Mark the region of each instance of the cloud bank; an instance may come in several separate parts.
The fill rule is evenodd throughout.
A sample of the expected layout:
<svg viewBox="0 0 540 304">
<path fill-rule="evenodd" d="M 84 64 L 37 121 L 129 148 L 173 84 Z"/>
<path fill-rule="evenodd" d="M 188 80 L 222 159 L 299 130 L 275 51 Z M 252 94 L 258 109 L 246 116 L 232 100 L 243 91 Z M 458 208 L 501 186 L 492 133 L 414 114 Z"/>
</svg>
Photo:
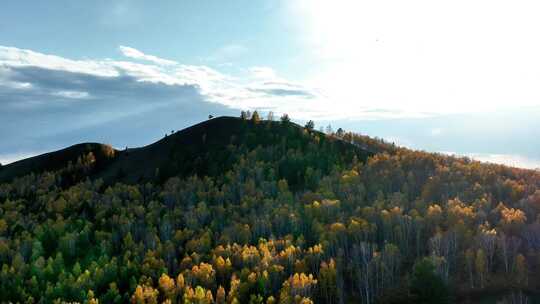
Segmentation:
<svg viewBox="0 0 540 304">
<path fill-rule="evenodd" d="M 82 77 L 86 80 L 93 78 L 98 79 L 100 84 L 117 82 L 121 80 L 144 83 L 148 87 L 165 85 L 171 87 L 192 86 L 208 101 L 222 104 L 234 108 L 279 107 L 277 98 L 287 96 L 305 98 L 315 99 L 320 97 L 316 90 L 276 77 L 273 69 L 265 67 L 265 73 L 271 77 L 261 77 L 249 69 L 239 77 L 225 74 L 205 65 L 188 65 L 144 53 L 132 47 L 120 46 L 119 50 L 128 60 L 93 59 L 75 60 L 12 47 L 0 46 L 0 85 L 5 94 L 5 89 L 17 90 L 18 98 L 26 98 L 36 93 L 35 89 L 40 89 L 43 97 L 90 98 L 95 93 L 89 83 L 81 82 Z M 295 100 L 288 99 L 286 103 L 293 104 Z M 289 109 L 295 111 L 294 106 Z M 278 80 L 272 82 L 267 80 Z M 45 102 L 46 98 L 40 101 Z M 73 90 L 75 86 L 78 90 Z"/>
</svg>

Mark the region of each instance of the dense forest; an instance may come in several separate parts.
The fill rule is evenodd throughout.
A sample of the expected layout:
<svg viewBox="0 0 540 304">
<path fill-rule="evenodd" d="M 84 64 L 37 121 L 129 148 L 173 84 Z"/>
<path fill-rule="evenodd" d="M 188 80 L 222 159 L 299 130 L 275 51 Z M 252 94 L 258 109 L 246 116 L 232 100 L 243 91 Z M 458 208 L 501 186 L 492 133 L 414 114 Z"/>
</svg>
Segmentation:
<svg viewBox="0 0 540 304">
<path fill-rule="evenodd" d="M 225 121 L 232 127 L 222 129 L 218 139 L 206 132 L 178 145 L 174 133 L 161 140 L 167 145 L 167 162 L 151 169 L 154 175 L 130 179 L 129 166 L 115 166 L 115 159 L 129 159 L 129 151 L 109 150 L 100 157 L 89 151 L 60 167 L 19 176 L 0 184 L 0 302 L 41 303 L 79 302 L 84 303 L 332 303 L 432 303 L 473 302 L 485 295 L 504 293 L 513 295 L 505 299 L 508 303 L 523 303 L 540 288 L 540 172 L 482 163 L 468 159 L 406 149 L 381 140 L 340 130 L 315 131 L 313 121 L 302 127 L 292 123 L 285 114 L 278 121 L 261 119 L 255 111 Z M 200 126 L 201 130 L 209 130 L 214 118 Z M 106 166 L 117 171 L 101 174 Z"/>
</svg>

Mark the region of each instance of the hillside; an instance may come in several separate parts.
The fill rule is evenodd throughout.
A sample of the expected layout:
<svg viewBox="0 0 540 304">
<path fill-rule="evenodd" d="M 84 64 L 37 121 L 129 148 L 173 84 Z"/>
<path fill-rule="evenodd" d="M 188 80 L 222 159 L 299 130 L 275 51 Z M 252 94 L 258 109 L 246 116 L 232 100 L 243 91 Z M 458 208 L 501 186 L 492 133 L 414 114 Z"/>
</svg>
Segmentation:
<svg viewBox="0 0 540 304">
<path fill-rule="evenodd" d="M 105 165 L 110 158 L 117 152 L 109 146 L 97 143 L 83 143 L 81 144 L 77 144 L 61 150 L 44 154 L 14 162 L 10 164 L 2 166 L 0 169 L 0 182 L 6 182 L 18 177 L 30 174 L 31 173 L 37 173 L 37 174 L 48 171 L 57 171 L 67 166 L 69 162 L 75 164 L 79 158 L 90 153 L 94 155 L 99 163 Z"/>
<path fill-rule="evenodd" d="M 281 145 L 285 152 L 291 148 L 299 148 L 303 152 L 310 145 L 324 146 L 334 152 L 320 158 L 327 172 L 335 162 L 334 156 L 339 155 L 350 162 L 355 155 L 361 161 L 374 154 L 366 147 L 359 147 L 316 131 L 306 132 L 303 127 L 290 123 L 284 126 L 278 122 L 262 121 L 256 124 L 233 117 L 218 117 L 181 130 L 147 146 L 125 150 L 114 150 L 107 145 L 92 143 L 79 144 L 65 149 L 18 161 L 3 167 L 0 171 L 0 182 L 5 182 L 32 172 L 37 173 L 62 169 L 70 162 L 76 164 L 78 159 L 85 157 L 88 153 L 92 153 L 96 161 L 87 173 L 88 177 L 104 179 L 108 183 L 119 182 L 132 183 L 154 181 L 162 181 L 171 176 L 209 175 L 216 176 L 227 171 L 235 161 L 235 157 L 228 151 L 230 145 L 245 144 L 245 149 L 252 149 L 258 146 L 263 147 Z M 293 169 L 294 164 L 285 166 L 284 170 Z"/>
<path fill-rule="evenodd" d="M 148 146 L 120 151 L 98 144 L 82 144 L 7 165 L 0 170 L 0 303 L 43 303 L 271 303 L 298 304 L 321 303 L 496 303 L 535 303 L 540 293 L 540 173 L 397 147 L 369 137 L 347 132 L 324 134 L 284 120 L 279 122 L 221 117 L 206 121 L 170 135 Z"/>
</svg>

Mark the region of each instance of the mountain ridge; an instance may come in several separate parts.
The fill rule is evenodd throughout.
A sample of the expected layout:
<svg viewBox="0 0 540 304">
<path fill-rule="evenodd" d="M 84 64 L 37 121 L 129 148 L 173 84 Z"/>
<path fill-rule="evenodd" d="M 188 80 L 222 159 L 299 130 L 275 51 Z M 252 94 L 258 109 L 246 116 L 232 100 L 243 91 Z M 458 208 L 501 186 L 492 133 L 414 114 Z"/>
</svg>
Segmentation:
<svg viewBox="0 0 540 304">
<path fill-rule="evenodd" d="M 196 124 L 170 134 L 154 142 L 144 146 L 120 150 L 106 144 L 92 142 L 75 144 L 66 148 L 23 159 L 3 166 L 0 171 L 0 182 L 6 182 L 31 173 L 39 173 L 58 170 L 70 163 L 75 164 L 92 152 L 94 159 L 88 161 L 95 162 L 94 167 L 87 176 L 93 178 L 102 178 L 107 182 L 118 181 L 132 183 L 147 181 L 163 180 L 180 172 L 185 175 L 196 174 L 207 174 L 208 168 L 188 168 L 201 160 L 197 160 L 200 154 L 209 153 L 214 149 L 225 153 L 226 147 L 235 141 L 239 143 L 244 141 L 248 130 L 255 130 L 258 136 L 266 136 L 265 133 L 276 132 L 284 137 L 288 135 L 279 133 L 284 130 L 288 132 L 307 132 L 306 128 L 292 122 L 282 123 L 278 121 L 261 120 L 255 123 L 250 120 L 229 116 L 220 116 Z M 376 153 L 367 146 L 361 147 L 315 130 L 308 130 L 309 134 L 330 141 L 339 149 L 344 150 L 351 149 L 356 152 L 358 157 L 364 160 Z M 264 140 L 248 139 L 248 144 L 253 148 L 258 145 L 265 145 Z M 277 138 L 267 139 L 273 144 L 277 143 Z M 216 159 L 207 159 L 212 162 Z"/>
</svg>

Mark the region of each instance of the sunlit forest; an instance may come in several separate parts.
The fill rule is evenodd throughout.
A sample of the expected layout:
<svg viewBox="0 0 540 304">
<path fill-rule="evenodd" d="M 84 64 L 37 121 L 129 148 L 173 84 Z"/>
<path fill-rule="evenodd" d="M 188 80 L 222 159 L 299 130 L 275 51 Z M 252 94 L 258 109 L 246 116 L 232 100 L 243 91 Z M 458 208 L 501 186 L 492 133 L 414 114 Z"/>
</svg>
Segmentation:
<svg viewBox="0 0 540 304">
<path fill-rule="evenodd" d="M 475 303 L 484 296 L 512 294 L 507 303 L 532 303 L 528 296 L 538 293 L 540 277 L 540 172 L 478 162 L 470 159 L 407 149 L 382 140 L 329 127 L 322 132 L 315 129 L 312 121 L 302 127 L 290 121 L 289 116 L 261 118 L 258 113 L 244 113 L 233 121 L 242 129 L 230 133 L 223 146 L 190 158 L 173 156 L 189 148 L 180 146 L 170 151 L 171 162 L 155 169 L 154 178 L 133 182 L 122 181 L 130 173 L 123 169 L 105 178 L 94 178 L 94 172 L 102 167 L 93 153 L 88 153 L 56 170 L 30 173 L 0 184 L 0 303 L 78 303 L 281 303 L 286 304 L 331 303 Z M 111 148 L 107 155 L 112 163 L 120 152 Z M 206 135 L 196 139 L 205 145 Z M 175 141 L 173 134 L 162 141 Z"/>
</svg>

